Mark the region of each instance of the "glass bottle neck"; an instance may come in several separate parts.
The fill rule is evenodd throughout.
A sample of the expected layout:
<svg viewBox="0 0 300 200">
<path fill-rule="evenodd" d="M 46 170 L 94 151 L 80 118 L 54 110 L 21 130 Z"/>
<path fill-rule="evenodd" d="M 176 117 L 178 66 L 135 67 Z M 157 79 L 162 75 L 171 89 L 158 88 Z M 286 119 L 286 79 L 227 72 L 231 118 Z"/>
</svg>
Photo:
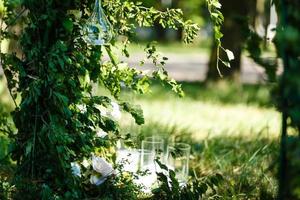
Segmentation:
<svg viewBox="0 0 300 200">
<path fill-rule="evenodd" d="M 101 0 L 95 0 L 95 2 L 94 13 L 99 17 L 100 16 L 102 11 L 100 10 L 102 9 L 101 4 Z"/>
<path fill-rule="evenodd" d="M 101 0 L 95 0 L 95 9 L 97 9 L 97 10 L 101 8 L 99 7 L 103 6 L 101 4 Z"/>
</svg>

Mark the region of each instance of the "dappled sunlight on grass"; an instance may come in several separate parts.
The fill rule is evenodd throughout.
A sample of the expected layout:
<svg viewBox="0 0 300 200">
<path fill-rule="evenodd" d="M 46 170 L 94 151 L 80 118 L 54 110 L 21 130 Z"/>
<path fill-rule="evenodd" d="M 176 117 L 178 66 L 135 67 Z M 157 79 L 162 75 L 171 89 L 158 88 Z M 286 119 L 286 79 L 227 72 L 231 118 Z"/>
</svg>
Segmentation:
<svg viewBox="0 0 300 200">
<path fill-rule="evenodd" d="M 276 177 L 279 146 L 280 120 L 280 114 L 275 109 L 270 101 L 269 90 L 268 86 L 260 86 L 250 85 L 246 86 L 236 85 L 232 83 L 221 82 L 214 85 L 206 85 L 199 83 L 183 83 L 183 87 L 186 92 L 186 97 L 181 99 L 161 86 L 155 85 L 152 89 L 152 94 L 144 96 L 139 96 L 129 95 L 130 101 L 140 105 L 143 108 L 146 121 L 145 125 L 138 127 L 125 115 L 122 122 L 124 127 L 123 132 L 130 133 L 142 137 L 152 135 L 159 135 L 169 142 L 176 141 L 188 143 L 192 146 L 192 155 L 190 163 L 190 175 L 195 176 L 199 178 L 208 176 L 215 173 L 220 173 L 225 179 L 221 186 L 216 189 L 218 194 L 227 199 L 274 199 L 277 193 L 278 186 Z"/>
<path fill-rule="evenodd" d="M 223 105 L 205 102 L 178 99 L 173 101 L 159 101 L 152 100 L 151 102 L 144 100 L 139 100 L 138 102 L 144 109 L 146 121 L 157 121 L 163 124 L 175 124 L 180 127 L 189 129 L 196 138 L 200 138 L 222 134 L 231 135 L 236 135 L 253 133 L 258 133 L 265 129 L 268 129 L 268 133 L 273 136 L 277 136 L 279 132 L 280 120 L 280 116 L 274 109 L 268 108 L 262 108 L 244 105 Z"/>
<path fill-rule="evenodd" d="M 201 139 L 208 136 L 225 135 L 256 135 L 262 133 L 267 136 L 278 137 L 280 130 L 280 115 L 275 109 L 269 99 L 269 92 L 270 88 L 268 86 L 248 85 L 240 85 L 222 81 L 216 84 L 190 83 L 181 83 L 187 95 L 183 98 L 178 97 L 167 89 L 156 83 L 152 88 L 152 93 L 144 96 L 129 96 L 130 101 L 140 105 L 143 108 L 146 120 L 146 124 L 150 122 L 157 122 L 162 125 L 168 126 L 173 125 L 190 131 L 195 139 Z M 124 123 L 129 124 L 128 118 L 126 118 Z"/>
<path fill-rule="evenodd" d="M 210 50 L 211 41 L 207 40 L 203 41 L 200 42 L 202 43 L 185 44 L 181 42 L 162 43 L 158 42 L 157 45 L 157 49 L 158 51 L 163 53 L 164 54 L 171 53 L 190 54 L 195 54 L 204 53 L 208 55 Z M 137 43 L 133 43 L 129 45 L 129 52 L 132 53 L 143 53 L 143 50 L 147 44 L 148 43 L 140 43 L 140 41 L 137 45 Z"/>
<path fill-rule="evenodd" d="M 188 129 L 179 127 L 179 125 L 169 124 L 167 125 L 160 122 L 153 122 L 150 121 L 141 127 L 134 126 L 128 127 L 127 131 L 133 133 L 140 132 L 139 138 L 155 134 L 161 136 L 169 143 L 174 141 L 187 143 L 192 146 L 192 155 L 190 158 L 190 176 L 201 178 L 217 173 L 221 174 L 225 178 L 220 187 L 216 188 L 218 194 L 227 199 L 274 199 L 277 192 L 277 182 L 276 178 L 279 147 L 279 138 L 269 137 L 267 128 L 258 133 L 250 132 L 244 132 L 239 135 L 227 135 L 227 131 L 219 135 L 212 135 L 208 138 L 200 138 L 196 139 L 192 137 L 193 133 Z"/>
</svg>

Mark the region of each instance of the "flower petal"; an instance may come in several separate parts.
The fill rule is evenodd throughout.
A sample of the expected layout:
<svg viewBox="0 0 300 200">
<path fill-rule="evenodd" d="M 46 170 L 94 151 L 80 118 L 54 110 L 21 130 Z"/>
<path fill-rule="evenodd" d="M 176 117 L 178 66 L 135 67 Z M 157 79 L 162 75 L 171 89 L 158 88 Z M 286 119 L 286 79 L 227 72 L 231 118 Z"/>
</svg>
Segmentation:
<svg viewBox="0 0 300 200">
<path fill-rule="evenodd" d="M 81 177 L 81 169 L 79 164 L 75 162 L 72 162 L 71 165 L 71 170 L 73 175 L 76 176 Z"/>
<path fill-rule="evenodd" d="M 96 136 L 100 138 L 105 138 L 108 134 L 104 131 L 101 129 L 97 131 Z"/>
<path fill-rule="evenodd" d="M 98 186 L 105 182 L 107 179 L 107 177 L 100 177 L 93 175 L 90 177 L 90 183 L 95 185 Z"/>
<path fill-rule="evenodd" d="M 99 173 L 104 177 L 106 177 L 110 175 L 113 171 L 113 168 L 111 164 L 109 163 L 104 159 L 100 157 L 94 156 L 93 155 L 92 161 L 92 165 L 94 170 Z"/>
<path fill-rule="evenodd" d="M 114 118 L 116 120 L 120 120 L 122 113 L 121 115 L 120 106 L 115 102 L 111 102 L 112 108 L 112 110 L 110 114 L 112 118 Z"/>
</svg>

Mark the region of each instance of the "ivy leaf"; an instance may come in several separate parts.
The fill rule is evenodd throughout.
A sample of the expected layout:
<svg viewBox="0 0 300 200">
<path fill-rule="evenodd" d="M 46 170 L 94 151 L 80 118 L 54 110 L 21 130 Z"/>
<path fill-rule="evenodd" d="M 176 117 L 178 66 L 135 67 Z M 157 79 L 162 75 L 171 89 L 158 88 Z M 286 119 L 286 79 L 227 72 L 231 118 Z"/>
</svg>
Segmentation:
<svg viewBox="0 0 300 200">
<path fill-rule="evenodd" d="M 213 1 L 212 4 L 215 8 L 220 9 L 222 5 L 217 1 Z"/>
<path fill-rule="evenodd" d="M 31 153 L 33 145 L 31 141 L 29 141 L 26 146 L 25 151 L 25 155 L 27 156 Z"/>
<path fill-rule="evenodd" d="M 135 120 L 135 122 L 139 125 L 140 125 L 144 124 L 145 120 L 143 115 L 143 111 L 140 106 L 135 105 L 131 105 L 131 104 L 126 102 L 122 104 L 124 110 L 130 113 Z"/>
<path fill-rule="evenodd" d="M 58 101 L 64 105 L 67 105 L 69 101 L 69 99 L 65 96 L 61 94 L 58 92 L 54 92 L 54 94 L 57 98 Z"/>
<path fill-rule="evenodd" d="M 69 19 L 68 18 L 63 21 L 63 26 L 66 30 L 68 32 L 72 32 L 73 30 L 73 22 Z"/>
</svg>

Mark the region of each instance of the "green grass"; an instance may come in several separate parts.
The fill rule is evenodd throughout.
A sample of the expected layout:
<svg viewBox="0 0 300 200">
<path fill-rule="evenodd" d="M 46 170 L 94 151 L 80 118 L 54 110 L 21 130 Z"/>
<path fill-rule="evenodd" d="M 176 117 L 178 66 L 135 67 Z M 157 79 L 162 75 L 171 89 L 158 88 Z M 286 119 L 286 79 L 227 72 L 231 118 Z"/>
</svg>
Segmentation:
<svg viewBox="0 0 300 200">
<path fill-rule="evenodd" d="M 258 133 L 250 132 L 239 135 L 229 135 L 225 132 L 220 135 L 207 137 L 200 139 L 195 139 L 191 136 L 194 134 L 187 129 L 174 125 L 164 125 L 158 122 L 145 124 L 142 128 L 135 127 L 131 127 L 131 132 L 135 131 L 139 131 L 139 138 L 155 134 L 164 138 L 167 142 L 171 142 L 175 141 L 189 143 L 192 147 L 192 155 L 190 159 L 190 175 L 194 178 L 200 178 L 218 173 L 222 175 L 224 180 L 216 190 L 221 199 L 234 199 L 238 200 L 245 199 L 267 199 L 265 200 L 275 199 L 278 187 L 276 179 L 279 147 L 279 142 L 277 138 L 268 136 L 269 134 L 267 128 Z"/>
<path fill-rule="evenodd" d="M 130 133 L 141 136 L 150 135 L 161 135 L 169 141 L 181 141 L 191 144 L 193 155 L 190 166 L 190 175 L 196 177 L 203 177 L 219 172 L 225 179 L 216 190 L 221 199 L 275 199 L 277 187 L 276 178 L 276 162 L 278 158 L 278 136 L 280 128 L 280 115 L 271 105 L 268 86 L 250 85 L 238 85 L 226 82 L 221 82 L 216 84 L 188 83 L 184 82 L 182 85 L 187 97 L 180 99 L 166 88 L 155 83 L 152 89 L 152 93 L 144 96 L 127 94 L 123 94 L 126 99 L 141 105 L 144 110 L 146 124 L 142 126 L 136 126 L 132 120 L 125 114 L 121 123 L 122 133 Z M 7 151 L 7 141 L 0 136 L 0 153 Z"/>
<path fill-rule="evenodd" d="M 179 141 L 188 143 L 192 145 L 193 153 L 193 158 L 191 161 L 190 170 L 191 176 L 202 177 L 216 173 L 220 173 L 224 177 L 225 181 L 216 189 L 220 199 L 275 199 L 277 191 L 276 173 L 279 149 L 280 115 L 273 107 L 270 101 L 269 90 L 269 86 L 247 85 L 237 85 L 226 82 L 221 82 L 217 84 L 187 83 L 181 83 L 186 93 L 186 97 L 182 99 L 179 98 L 167 89 L 155 84 L 150 95 L 142 96 L 126 95 L 126 97 L 135 101 L 143 107 L 146 120 L 146 124 L 138 127 L 125 116 L 123 122 L 123 132 L 136 135 L 140 138 L 150 135 L 159 135 L 163 137 L 168 141 Z"/>
<path fill-rule="evenodd" d="M 167 89 L 158 84 L 154 84 L 151 94 L 144 96 L 132 95 L 129 98 L 142 106 L 146 120 L 146 123 L 159 122 L 159 124 L 167 126 L 172 125 L 189 130 L 195 139 L 200 139 L 208 136 L 223 135 L 240 135 L 255 134 L 267 130 L 268 136 L 277 137 L 279 132 L 280 118 L 279 113 L 273 108 L 269 98 L 269 88 L 267 86 L 245 85 L 237 86 L 233 84 L 225 82 L 221 82 L 214 85 L 205 85 L 201 83 L 181 83 L 186 93 L 186 98 L 179 98 Z M 133 124 L 126 119 L 125 122 L 127 126 Z"/>
<path fill-rule="evenodd" d="M 184 100 L 190 100 L 206 102 L 233 105 L 238 104 L 251 105 L 261 107 L 272 107 L 272 103 L 270 100 L 270 92 L 271 86 L 265 85 L 243 84 L 239 84 L 232 82 L 224 81 L 220 81 L 216 83 L 190 82 L 180 82 L 185 93 Z M 178 98 L 171 90 L 168 86 L 162 87 L 159 83 L 154 83 L 151 89 L 151 93 L 147 95 L 135 96 L 139 99 L 147 99 L 151 100 L 156 99 L 173 100 Z"/>
</svg>

